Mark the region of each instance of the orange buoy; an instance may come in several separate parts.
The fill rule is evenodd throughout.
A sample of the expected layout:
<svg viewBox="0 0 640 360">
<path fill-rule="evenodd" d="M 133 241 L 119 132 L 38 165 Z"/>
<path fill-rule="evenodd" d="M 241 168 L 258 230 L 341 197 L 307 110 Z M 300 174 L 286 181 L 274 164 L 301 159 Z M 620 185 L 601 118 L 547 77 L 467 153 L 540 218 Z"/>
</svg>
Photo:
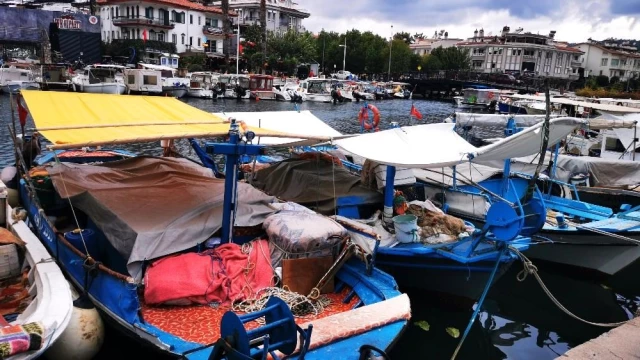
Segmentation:
<svg viewBox="0 0 640 360">
<path fill-rule="evenodd" d="M 377 107 L 371 104 L 362 107 L 359 113 L 358 118 L 361 125 L 365 130 L 370 130 L 375 129 L 375 131 L 379 131 L 380 113 Z M 368 111 L 369 113 L 369 109 L 373 114 L 373 121 L 370 121 Z"/>
</svg>

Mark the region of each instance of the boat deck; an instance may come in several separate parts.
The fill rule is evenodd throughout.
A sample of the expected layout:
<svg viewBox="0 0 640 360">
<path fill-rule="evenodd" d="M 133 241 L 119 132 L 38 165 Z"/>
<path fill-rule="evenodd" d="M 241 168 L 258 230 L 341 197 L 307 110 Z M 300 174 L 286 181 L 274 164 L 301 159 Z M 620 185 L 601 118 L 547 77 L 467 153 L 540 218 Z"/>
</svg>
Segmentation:
<svg viewBox="0 0 640 360">
<path fill-rule="evenodd" d="M 186 341 L 202 344 L 210 344 L 220 339 L 220 323 L 223 315 L 228 311 L 230 307 L 223 307 L 215 308 L 211 306 L 167 306 L 159 307 L 146 305 L 141 300 L 141 311 L 144 321 L 156 327 L 161 330 L 181 338 Z M 345 286 L 342 290 L 336 293 L 325 294 L 331 301 L 330 305 L 321 313 L 316 316 L 296 317 L 296 323 L 300 324 L 332 315 L 348 311 L 354 308 L 360 301 L 356 294 L 344 304 L 343 300 L 348 298 L 351 292 L 351 288 Z M 258 322 L 253 321 L 246 324 L 246 329 L 252 329 L 259 326 Z"/>
</svg>

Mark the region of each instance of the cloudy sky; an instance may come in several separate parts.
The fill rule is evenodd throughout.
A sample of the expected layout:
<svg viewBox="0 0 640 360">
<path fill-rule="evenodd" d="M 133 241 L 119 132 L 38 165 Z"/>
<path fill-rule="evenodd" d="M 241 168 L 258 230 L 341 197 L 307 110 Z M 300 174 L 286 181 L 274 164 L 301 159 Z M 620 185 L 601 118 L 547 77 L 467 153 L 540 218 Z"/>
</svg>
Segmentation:
<svg viewBox="0 0 640 360">
<path fill-rule="evenodd" d="M 640 0 L 431 0 L 297 0 L 299 6 L 311 11 L 311 17 L 303 22 L 305 28 L 315 32 L 322 29 L 341 32 L 355 28 L 364 31 L 372 31 L 386 37 L 390 36 L 392 24 L 394 32 L 402 31 L 423 33 L 428 36 L 433 35 L 434 31 L 443 29 L 449 32 L 449 37 L 464 38 L 471 37 L 475 29 L 484 28 L 486 34 L 492 32 L 496 36 L 506 24 L 513 31 L 521 26 L 527 32 L 546 34 L 551 30 L 556 30 L 556 40 L 575 42 L 584 41 L 590 37 L 599 40 L 611 37 L 618 38 L 640 38 Z"/>
</svg>

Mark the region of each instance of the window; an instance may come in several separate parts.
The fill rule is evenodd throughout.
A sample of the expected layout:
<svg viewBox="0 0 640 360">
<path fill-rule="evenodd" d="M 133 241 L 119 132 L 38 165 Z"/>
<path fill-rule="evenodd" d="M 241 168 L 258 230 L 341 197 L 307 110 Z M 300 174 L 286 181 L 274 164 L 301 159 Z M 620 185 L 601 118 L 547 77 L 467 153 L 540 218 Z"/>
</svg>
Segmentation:
<svg viewBox="0 0 640 360">
<path fill-rule="evenodd" d="M 154 11 L 153 7 L 149 7 L 145 8 L 145 17 L 148 19 L 153 19 L 154 15 Z"/>
<path fill-rule="evenodd" d="M 127 75 L 127 84 L 132 85 L 130 84 L 135 84 L 135 75 L 131 74 Z"/>
<path fill-rule="evenodd" d="M 193 37 L 189 37 L 189 46 L 193 46 Z"/>
<path fill-rule="evenodd" d="M 528 56 L 533 57 L 534 55 L 534 50 L 524 50 L 523 56 Z"/>
<path fill-rule="evenodd" d="M 201 16 L 198 16 L 198 25 L 201 25 Z"/>
<path fill-rule="evenodd" d="M 157 76 L 153 75 L 143 75 L 143 84 L 146 85 L 156 85 L 158 84 L 158 80 Z"/>
<path fill-rule="evenodd" d="M 165 33 L 161 31 L 162 32 L 157 33 L 157 40 L 160 41 L 164 42 L 165 40 Z"/>
<path fill-rule="evenodd" d="M 115 39 L 115 31 L 112 30 L 111 33 L 111 38 L 114 39 Z"/>
<path fill-rule="evenodd" d="M 177 44 L 177 34 L 172 34 L 172 42 L 173 44 Z"/>
<path fill-rule="evenodd" d="M 193 24 L 193 15 L 190 15 L 190 24 Z"/>
<path fill-rule="evenodd" d="M 185 24 L 186 18 L 185 12 L 182 12 L 178 15 L 180 15 L 180 23 Z"/>
<path fill-rule="evenodd" d="M 601 66 L 607 66 L 608 62 L 608 59 L 607 58 L 603 58 L 601 61 Z"/>
<path fill-rule="evenodd" d="M 184 45 L 185 43 L 185 34 L 183 34 L 185 33 L 181 34 L 181 44 Z"/>
<path fill-rule="evenodd" d="M 119 16 L 119 7 L 116 7 L 115 11 L 115 15 L 117 19 Z"/>
<path fill-rule="evenodd" d="M 618 59 L 612 59 L 611 62 L 611 66 L 618 66 L 620 62 L 620 60 Z"/>
<path fill-rule="evenodd" d="M 201 45 L 201 38 L 198 37 L 197 42 L 197 46 L 200 47 Z"/>
<path fill-rule="evenodd" d="M 114 16 L 114 9 L 112 6 L 110 10 L 111 12 L 111 17 L 113 20 Z"/>
<path fill-rule="evenodd" d="M 140 15 L 139 8 L 140 10 L 139 6 L 136 6 L 136 17 L 139 18 L 140 18 Z"/>
</svg>

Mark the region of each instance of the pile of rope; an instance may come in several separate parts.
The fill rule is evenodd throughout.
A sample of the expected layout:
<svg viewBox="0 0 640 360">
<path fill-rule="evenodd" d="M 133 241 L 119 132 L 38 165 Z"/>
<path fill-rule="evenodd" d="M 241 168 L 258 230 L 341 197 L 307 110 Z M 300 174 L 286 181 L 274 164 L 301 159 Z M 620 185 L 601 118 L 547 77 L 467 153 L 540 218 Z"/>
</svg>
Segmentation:
<svg viewBox="0 0 640 360">
<path fill-rule="evenodd" d="M 269 287 L 261 290 L 257 292 L 255 297 L 236 303 L 231 307 L 234 312 L 240 312 L 249 313 L 263 310 L 270 297 L 274 296 L 283 300 L 289 307 L 295 317 L 299 318 L 312 317 L 316 317 L 326 309 L 331 304 L 331 300 L 327 297 L 322 295 L 315 299 L 290 291 L 285 288 Z M 256 320 L 263 325 L 264 319 Z"/>
</svg>

